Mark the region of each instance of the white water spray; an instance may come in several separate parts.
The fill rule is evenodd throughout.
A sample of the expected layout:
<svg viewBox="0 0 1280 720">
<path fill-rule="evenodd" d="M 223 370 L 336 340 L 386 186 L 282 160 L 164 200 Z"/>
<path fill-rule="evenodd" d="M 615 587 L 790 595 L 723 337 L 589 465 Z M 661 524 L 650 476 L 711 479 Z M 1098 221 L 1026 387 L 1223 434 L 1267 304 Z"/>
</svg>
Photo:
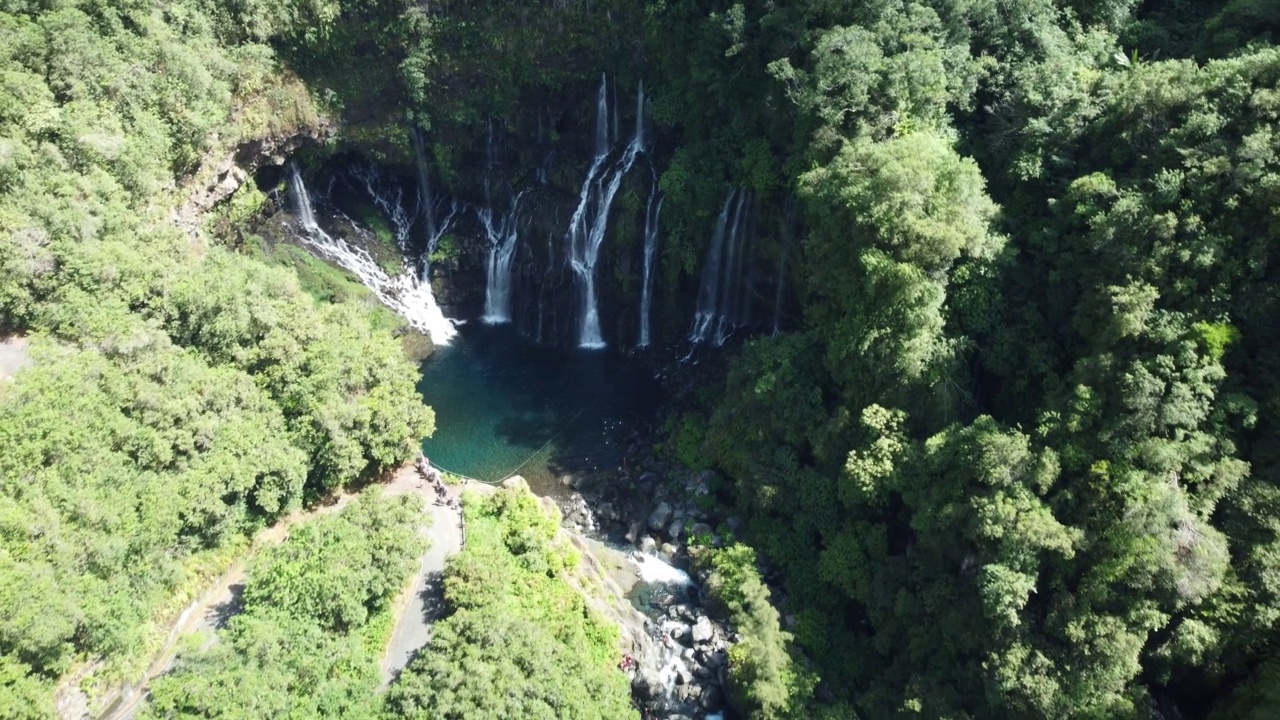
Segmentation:
<svg viewBox="0 0 1280 720">
<path fill-rule="evenodd" d="M 407 267 L 398 275 L 391 277 L 379 267 L 366 250 L 351 245 L 341 238 L 332 237 L 318 225 L 309 195 L 297 166 L 291 163 L 289 187 L 301 229 L 300 240 L 320 256 L 329 260 L 356 276 L 380 301 L 406 319 L 412 327 L 427 334 L 436 346 L 446 346 L 456 334 L 456 330 L 437 305 L 429 283 L 422 282 L 412 268 Z"/>
<path fill-rule="evenodd" d="M 512 197 L 510 209 L 506 215 L 496 218 L 490 207 L 476 208 L 476 212 L 489 244 L 489 250 L 486 267 L 487 275 L 486 286 L 485 309 L 482 321 L 488 324 L 503 324 L 512 322 L 511 306 L 512 265 L 518 243 L 518 214 L 519 204 L 524 190 Z"/>
<path fill-rule="evenodd" d="M 619 160 L 611 165 L 607 164 L 610 128 L 607 79 L 602 75 L 597 98 L 596 141 L 595 156 L 582 186 L 579 204 L 571 220 L 567 237 L 569 264 L 576 276 L 583 300 L 579 337 L 579 347 L 597 349 L 606 347 L 601 331 L 595 280 L 595 271 L 600 249 L 605 236 L 610 208 L 624 176 L 631 169 L 637 155 L 644 151 L 643 112 L 644 99 L 642 83 L 638 91 L 636 128 L 632 139 Z"/>
<path fill-rule="evenodd" d="M 647 583 L 685 587 L 692 585 L 692 581 L 688 573 L 673 566 L 658 556 L 650 553 L 635 552 L 631 557 L 632 562 L 636 565 L 642 580 Z"/>
</svg>

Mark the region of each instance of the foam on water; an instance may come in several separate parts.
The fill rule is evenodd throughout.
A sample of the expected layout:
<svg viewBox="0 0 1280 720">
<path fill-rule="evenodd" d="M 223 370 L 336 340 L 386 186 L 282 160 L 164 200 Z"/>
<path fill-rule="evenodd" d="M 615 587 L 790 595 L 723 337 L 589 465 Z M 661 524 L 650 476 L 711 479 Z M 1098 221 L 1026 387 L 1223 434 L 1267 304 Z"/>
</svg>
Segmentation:
<svg viewBox="0 0 1280 720">
<path fill-rule="evenodd" d="M 631 557 L 632 561 L 637 567 L 641 577 L 644 582 L 653 584 L 687 586 L 692 585 L 692 580 L 686 572 L 671 565 L 656 555 L 637 552 Z"/>
</svg>

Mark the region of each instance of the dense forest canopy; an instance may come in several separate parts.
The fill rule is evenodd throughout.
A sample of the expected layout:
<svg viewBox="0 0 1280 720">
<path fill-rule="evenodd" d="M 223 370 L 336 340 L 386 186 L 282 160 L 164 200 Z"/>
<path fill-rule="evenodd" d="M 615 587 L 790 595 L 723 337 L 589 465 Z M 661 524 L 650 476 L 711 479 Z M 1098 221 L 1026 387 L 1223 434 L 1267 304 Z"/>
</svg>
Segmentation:
<svg viewBox="0 0 1280 720">
<path fill-rule="evenodd" d="M 513 179 L 529 173 L 552 136 L 587 160 L 595 89 L 602 72 L 623 89 L 644 82 L 653 124 L 652 162 L 663 197 L 658 336 L 683 339 L 717 215 L 734 191 L 750 198 L 756 229 L 749 264 L 758 306 L 780 298 L 785 331 L 729 344 L 727 368 L 703 371 L 670 443 L 687 465 L 714 468 L 744 521 L 736 543 L 705 560 L 742 638 L 729 666 L 742 709 L 753 717 L 1269 717 L 1280 711 L 1280 270 L 1280 4 L 1263 0 L 969 0 L 556 2 L 375 0 L 14 2 L 0 4 L 0 330 L 33 336 L 36 362 L 0 390 L 0 716 L 48 717 L 51 685 L 85 658 L 109 658 L 122 678 L 137 664 L 149 623 L 205 564 L 288 511 L 403 462 L 433 425 L 398 345 L 359 298 L 334 303 L 306 291 L 294 272 L 235 251 L 238 199 L 213 209 L 209 231 L 191 236 L 168 222 L 194 177 L 243 144 L 332 122 L 339 130 L 316 155 L 344 150 L 412 168 L 411 129 L 429 140 L 431 171 L 444 191 L 465 195 L 489 179 L 480 157 L 496 126 Z M 423 658 L 384 708 L 360 704 L 359 713 L 458 716 L 494 691 L 479 675 L 440 680 L 473 662 L 513 688 L 540 677 L 511 716 L 557 705 L 604 717 L 627 704 L 603 666 L 604 632 L 579 617 L 547 629 L 542 606 L 497 600 L 491 582 L 522 584 L 556 601 L 555 553 L 505 547 L 496 538 L 504 522 L 538 535 L 541 521 L 514 500 L 469 508 L 483 542 L 457 566 L 449 590 L 460 609 L 441 630 L 442 654 Z M 350 712 L 372 680 L 353 631 L 388 593 L 384 586 L 306 606 L 269 578 L 291 562 L 285 549 L 263 562 L 258 605 L 232 628 L 232 641 L 158 690 L 157 716 L 176 717 L 227 698 L 194 698 L 187 683 L 228 683 L 283 632 L 364 674 L 305 712 Z M 533 674 L 480 652 L 498 634 L 547 659 Z M 634 288 L 622 241 L 604 249 L 616 286 Z M 320 546 L 359 544 L 346 524 L 314 529 Z M 287 655 L 270 672 L 317 672 L 308 656 Z M 643 206 L 627 189 L 618 207 Z"/>
</svg>

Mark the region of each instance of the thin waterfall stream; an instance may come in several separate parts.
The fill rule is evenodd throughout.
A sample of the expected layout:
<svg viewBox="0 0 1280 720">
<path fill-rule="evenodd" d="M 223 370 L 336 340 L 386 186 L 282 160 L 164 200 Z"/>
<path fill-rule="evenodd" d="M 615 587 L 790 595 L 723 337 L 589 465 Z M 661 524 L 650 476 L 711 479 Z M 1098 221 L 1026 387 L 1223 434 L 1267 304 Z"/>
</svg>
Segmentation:
<svg viewBox="0 0 1280 720">
<path fill-rule="evenodd" d="M 650 324 L 651 323 L 653 271 L 657 258 L 657 252 L 660 212 L 663 199 L 659 192 L 657 174 L 653 173 L 651 191 L 646 205 L 645 218 L 642 289 L 639 314 L 640 328 L 637 346 L 642 348 L 650 346 L 651 336 Z"/>
</svg>

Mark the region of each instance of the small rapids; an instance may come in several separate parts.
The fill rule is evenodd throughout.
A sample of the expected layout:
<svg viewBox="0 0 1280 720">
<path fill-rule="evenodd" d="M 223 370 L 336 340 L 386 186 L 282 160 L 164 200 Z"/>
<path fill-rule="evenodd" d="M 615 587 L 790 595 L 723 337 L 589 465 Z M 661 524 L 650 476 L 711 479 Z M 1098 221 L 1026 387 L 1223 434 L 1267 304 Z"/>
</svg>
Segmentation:
<svg viewBox="0 0 1280 720">
<path fill-rule="evenodd" d="M 680 587 L 688 587 L 692 585 L 692 581 L 688 573 L 671 565 L 659 557 L 653 554 L 636 552 L 630 557 L 638 569 L 641 577 L 645 583 Z"/>
<path fill-rule="evenodd" d="M 657 678 L 661 687 L 661 703 L 665 710 L 674 711 L 681 705 L 676 695 L 678 686 L 693 679 L 693 671 L 685 656 L 687 649 L 677 638 L 679 632 L 689 632 L 686 624 L 665 614 L 669 607 L 682 603 L 692 596 L 694 584 L 687 572 L 675 567 L 657 555 L 636 551 L 629 557 L 638 570 L 642 581 L 631 595 L 632 604 L 654 621 L 654 637 L 659 654 L 657 665 Z"/>
</svg>

